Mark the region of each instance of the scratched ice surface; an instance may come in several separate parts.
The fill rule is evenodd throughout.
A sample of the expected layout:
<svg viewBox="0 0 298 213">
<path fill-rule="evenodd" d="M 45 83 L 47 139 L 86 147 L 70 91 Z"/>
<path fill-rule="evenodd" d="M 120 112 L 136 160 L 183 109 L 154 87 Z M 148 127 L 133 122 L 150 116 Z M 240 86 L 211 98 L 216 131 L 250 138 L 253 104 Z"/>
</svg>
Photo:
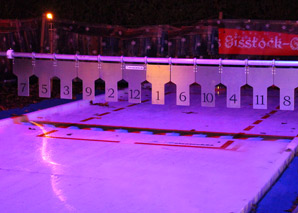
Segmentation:
<svg viewBox="0 0 298 213">
<path fill-rule="evenodd" d="M 28 116 L 27 122 L 13 123 L 0 126 L 0 206 L 2 212 L 236 212 L 247 211 L 248 207 L 270 186 L 292 153 L 285 150 L 298 132 L 297 118 L 297 111 L 280 111 L 275 108 L 280 104 L 273 93 L 266 110 L 253 110 L 249 96 L 243 96 L 241 109 L 226 108 L 226 98 L 218 95 L 215 108 L 201 107 L 197 88 L 191 88 L 191 107 L 175 106 L 175 94 L 170 88 L 165 98 L 165 105 L 152 105 L 150 100 L 140 104 L 132 105 L 125 100 L 104 105 L 90 105 L 82 106 L 71 104 L 63 110 L 58 107 L 55 113 L 49 109 Z M 150 99 L 150 91 L 144 91 L 143 100 Z M 127 91 L 122 91 L 119 95 L 125 99 Z M 97 103 L 104 103 L 103 98 L 99 97 Z"/>
</svg>

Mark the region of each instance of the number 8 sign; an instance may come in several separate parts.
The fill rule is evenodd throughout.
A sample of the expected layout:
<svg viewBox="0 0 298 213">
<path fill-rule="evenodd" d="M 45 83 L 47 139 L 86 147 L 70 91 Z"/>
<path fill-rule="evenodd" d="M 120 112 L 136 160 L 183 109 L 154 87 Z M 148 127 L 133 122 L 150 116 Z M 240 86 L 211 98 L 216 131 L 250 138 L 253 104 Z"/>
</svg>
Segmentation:
<svg viewBox="0 0 298 213">
<path fill-rule="evenodd" d="M 278 87 L 280 88 L 280 109 L 283 110 L 294 110 L 294 99 L 295 95 L 294 93 L 295 89 L 298 85 L 298 69 L 292 68 L 276 68 L 276 72 L 274 76 L 274 84 Z"/>
</svg>

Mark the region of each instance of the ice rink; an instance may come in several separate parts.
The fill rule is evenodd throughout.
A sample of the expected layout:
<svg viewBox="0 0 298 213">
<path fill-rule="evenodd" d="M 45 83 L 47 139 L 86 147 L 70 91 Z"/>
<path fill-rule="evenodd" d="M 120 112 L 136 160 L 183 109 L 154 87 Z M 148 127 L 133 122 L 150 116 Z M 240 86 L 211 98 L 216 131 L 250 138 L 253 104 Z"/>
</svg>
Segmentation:
<svg viewBox="0 0 298 213">
<path fill-rule="evenodd" d="M 258 110 L 252 108 L 252 88 L 243 88 L 241 95 L 241 108 L 226 108 L 225 88 L 217 89 L 216 107 L 200 107 L 200 86 L 191 86 L 191 106 L 177 106 L 174 84 L 166 84 L 165 105 L 152 105 L 150 88 L 143 85 L 142 104 L 127 103 L 127 90 L 119 91 L 119 102 L 106 103 L 102 94 L 92 104 L 83 100 L 31 113 L 20 117 L 10 118 L 0 121 L 0 204 L 1 212 L 152 212 L 192 212 L 215 213 L 248 212 L 262 197 L 276 180 L 293 157 L 297 146 L 298 124 L 298 110 L 290 111 L 279 110 L 279 91 L 273 88 L 269 89 L 268 102 L 268 109 Z"/>
</svg>

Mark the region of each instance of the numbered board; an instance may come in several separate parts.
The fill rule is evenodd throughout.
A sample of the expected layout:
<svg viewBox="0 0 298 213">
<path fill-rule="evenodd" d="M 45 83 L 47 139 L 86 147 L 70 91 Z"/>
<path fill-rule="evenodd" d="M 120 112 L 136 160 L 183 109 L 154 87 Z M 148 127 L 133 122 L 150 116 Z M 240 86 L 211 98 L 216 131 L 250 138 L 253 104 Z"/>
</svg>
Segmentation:
<svg viewBox="0 0 298 213">
<path fill-rule="evenodd" d="M 258 67 L 249 67 L 249 71 L 247 74 L 247 84 L 253 87 L 253 108 L 256 109 L 267 109 L 267 88 L 273 85 L 273 79 L 272 68 L 270 67 L 266 67 L 262 68 Z"/>
<path fill-rule="evenodd" d="M 193 66 L 180 66 L 172 65 L 171 70 L 171 82 L 175 83 L 176 85 L 176 104 L 178 105 L 189 106 L 190 104 L 190 85 L 195 82 L 195 70 Z"/>
<path fill-rule="evenodd" d="M 246 84 L 246 78 L 245 67 L 224 67 L 222 68 L 221 79 L 221 83 L 225 85 L 227 88 L 227 100 L 226 100 L 228 109 L 229 108 L 240 108 L 241 102 L 241 87 Z"/>
<path fill-rule="evenodd" d="M 205 66 L 199 66 L 197 67 L 196 78 L 196 82 L 201 85 L 201 106 L 208 107 L 214 107 L 215 105 L 215 86 L 220 83 L 220 78 L 219 67 Z"/>
<path fill-rule="evenodd" d="M 17 77 L 18 79 L 18 95 L 21 96 L 29 96 L 30 91 L 29 80 L 30 76 L 34 75 L 33 74 L 33 69 L 32 60 L 24 59 L 14 59 L 13 72 Z"/>
<path fill-rule="evenodd" d="M 95 79 L 96 81 L 99 77 L 99 67 L 97 62 L 80 62 L 78 68 L 78 76 L 83 82 L 83 89 L 82 87 L 83 99 L 86 100 L 94 100 L 95 96 Z"/>
<path fill-rule="evenodd" d="M 123 67 L 123 79 L 128 82 L 128 101 L 131 103 L 141 103 L 141 85 L 146 79 L 146 65 L 142 64 L 124 64 Z"/>
<path fill-rule="evenodd" d="M 60 80 L 60 98 L 65 99 L 72 99 L 72 80 L 77 77 L 78 73 L 76 66 L 75 68 L 75 63 L 71 61 L 57 61 L 55 67 L 54 65 L 55 71 L 55 76 L 57 76 Z"/>
<path fill-rule="evenodd" d="M 294 105 L 295 99 L 294 101 L 295 95 L 295 88 L 298 87 L 298 69 L 292 68 L 276 68 L 274 78 L 274 85 L 275 85 L 280 88 L 280 109 L 283 110 L 294 110 Z"/>
<path fill-rule="evenodd" d="M 51 96 L 51 78 L 54 77 L 54 69 L 53 62 L 48 60 L 37 60 L 36 59 L 35 64 L 34 74 L 38 77 L 39 81 L 39 97 L 50 98 Z"/>
<path fill-rule="evenodd" d="M 101 73 L 100 77 L 105 81 L 105 100 L 111 102 L 117 102 L 118 100 L 118 80 L 119 82 L 122 78 L 122 68 L 120 63 L 101 63 Z"/>
<path fill-rule="evenodd" d="M 146 77 L 147 81 L 151 83 L 152 85 L 152 104 L 159 104 L 163 105 L 165 102 L 165 84 L 169 82 L 170 80 L 170 65 L 149 65 L 148 63 L 147 68 Z"/>
</svg>

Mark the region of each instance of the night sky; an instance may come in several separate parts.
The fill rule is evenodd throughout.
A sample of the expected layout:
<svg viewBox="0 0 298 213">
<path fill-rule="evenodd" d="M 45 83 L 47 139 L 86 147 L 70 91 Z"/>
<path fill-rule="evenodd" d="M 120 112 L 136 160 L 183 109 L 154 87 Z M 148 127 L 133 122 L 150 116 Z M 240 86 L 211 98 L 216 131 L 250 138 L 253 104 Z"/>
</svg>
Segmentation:
<svg viewBox="0 0 298 213">
<path fill-rule="evenodd" d="M 253 0 L 249 1 L 239 0 L 183 0 L 132 0 L 128 1 L 110 0 L 86 0 L 82 1 L 70 0 L 47 0 L 43 1 L 29 0 L 0 0 L 1 4 L 0 11 L 0 19 L 23 19 L 40 17 L 43 12 L 50 11 L 54 12 L 56 18 L 79 21 L 83 22 L 96 23 L 131 26 L 166 24 L 175 25 L 191 25 L 202 19 L 217 19 L 220 11 L 223 11 L 223 19 L 252 19 L 275 20 L 298 20 L 298 7 L 297 0 Z"/>
</svg>

